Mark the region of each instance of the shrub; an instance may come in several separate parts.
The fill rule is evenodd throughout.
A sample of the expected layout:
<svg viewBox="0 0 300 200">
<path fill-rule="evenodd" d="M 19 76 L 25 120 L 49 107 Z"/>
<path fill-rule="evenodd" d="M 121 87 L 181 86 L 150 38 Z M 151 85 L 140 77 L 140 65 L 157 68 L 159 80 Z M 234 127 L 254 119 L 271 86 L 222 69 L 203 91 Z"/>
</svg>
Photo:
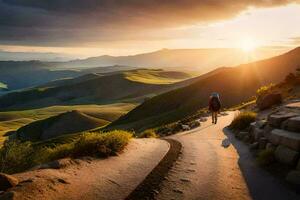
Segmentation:
<svg viewBox="0 0 300 200">
<path fill-rule="evenodd" d="M 259 152 L 257 157 L 256 160 L 257 161 L 259 165 L 263 166 L 267 166 L 271 164 L 275 161 L 274 151 L 273 149 L 269 149 L 267 150 L 263 150 L 260 152 Z"/>
<path fill-rule="evenodd" d="M 96 132 L 91 133 L 89 132 L 80 134 L 76 140 L 72 140 L 65 144 L 49 145 L 45 142 L 41 145 L 37 145 L 33 143 L 29 142 L 23 142 L 17 141 L 7 142 L 0 150 L 0 168 L 1 172 L 10 173 L 14 173 L 23 171 L 32 167 L 36 165 L 67 157 L 93 156 L 106 157 L 115 154 L 123 149 L 127 144 L 132 136 L 132 134 L 128 132 L 122 131 L 113 131 L 108 133 Z"/>
<path fill-rule="evenodd" d="M 240 112 L 234 119 L 231 123 L 229 127 L 233 129 L 240 130 L 242 130 L 248 128 L 252 122 L 254 122 L 256 119 L 256 113 L 252 112 Z"/>
<path fill-rule="evenodd" d="M 147 130 L 146 130 L 139 135 L 139 138 L 157 138 L 158 136 L 153 129 L 149 129 Z"/>
<path fill-rule="evenodd" d="M 260 87 L 256 92 L 257 99 L 269 93 L 270 91 L 274 86 L 274 85 L 272 82 L 271 84 L 264 86 Z"/>
<path fill-rule="evenodd" d="M 4 146 L 0 149 L 0 168 L 1 172 L 12 173 L 21 171 L 25 168 L 30 168 L 33 162 L 33 158 L 32 156 L 34 152 L 34 150 L 31 143 L 29 142 L 23 142 L 23 143 L 16 141 L 13 141 L 9 142 L 5 142 Z"/>
</svg>

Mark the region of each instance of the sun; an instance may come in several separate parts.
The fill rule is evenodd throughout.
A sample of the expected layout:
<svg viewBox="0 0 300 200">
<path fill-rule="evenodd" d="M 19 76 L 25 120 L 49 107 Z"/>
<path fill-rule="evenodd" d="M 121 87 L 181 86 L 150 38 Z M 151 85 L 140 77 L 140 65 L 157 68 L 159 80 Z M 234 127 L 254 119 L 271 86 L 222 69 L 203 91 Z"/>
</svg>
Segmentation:
<svg viewBox="0 0 300 200">
<path fill-rule="evenodd" d="M 242 40 L 241 40 L 240 44 L 240 48 L 245 52 L 247 53 L 252 52 L 257 48 L 258 48 L 258 44 L 254 39 L 250 38 L 246 38 Z"/>
</svg>

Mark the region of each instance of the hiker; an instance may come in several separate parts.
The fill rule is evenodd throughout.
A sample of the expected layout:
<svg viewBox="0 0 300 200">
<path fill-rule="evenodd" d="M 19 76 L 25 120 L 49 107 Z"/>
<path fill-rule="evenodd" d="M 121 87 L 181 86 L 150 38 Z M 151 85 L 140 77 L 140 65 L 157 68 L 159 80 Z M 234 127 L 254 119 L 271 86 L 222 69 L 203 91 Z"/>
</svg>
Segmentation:
<svg viewBox="0 0 300 200">
<path fill-rule="evenodd" d="M 212 123 L 217 124 L 217 116 L 220 111 L 221 107 L 221 105 L 220 98 L 218 93 L 215 92 L 211 94 L 209 102 L 209 111 L 211 111 L 212 115 Z"/>
</svg>

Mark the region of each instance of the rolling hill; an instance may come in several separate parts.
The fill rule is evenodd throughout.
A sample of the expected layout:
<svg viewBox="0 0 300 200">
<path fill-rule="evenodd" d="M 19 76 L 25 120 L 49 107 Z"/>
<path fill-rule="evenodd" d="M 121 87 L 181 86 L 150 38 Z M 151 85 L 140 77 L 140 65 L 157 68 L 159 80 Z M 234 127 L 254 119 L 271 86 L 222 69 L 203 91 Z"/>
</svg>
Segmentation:
<svg viewBox="0 0 300 200">
<path fill-rule="evenodd" d="M 261 86 L 271 83 L 277 83 L 283 80 L 289 73 L 294 72 L 300 65 L 300 47 L 285 54 L 268 59 L 238 66 L 230 68 L 224 68 L 199 77 L 195 82 L 188 86 L 170 91 L 154 97 L 145 102 L 127 114 L 108 126 L 108 129 L 127 128 L 138 130 L 158 126 L 162 124 L 180 119 L 196 111 L 201 108 L 206 107 L 208 103 L 208 98 L 211 93 L 215 91 L 219 92 L 221 96 L 221 100 L 224 107 L 229 107 L 240 103 L 247 100 L 251 97 L 255 95 L 256 90 Z"/>
<path fill-rule="evenodd" d="M 51 82 L 38 87 L 18 92 L 10 93 L 0 97 L 0 110 L 6 109 L 37 108 L 55 105 L 66 105 L 89 104 L 95 103 L 100 104 L 104 104 L 123 101 L 141 101 L 148 97 L 188 84 L 189 82 L 184 80 L 191 77 L 189 74 L 181 72 L 157 70 L 136 70 L 106 73 L 107 74 L 90 74 L 71 79 L 67 79 Z"/>
<path fill-rule="evenodd" d="M 42 120 L 36 121 L 24 126 L 17 130 L 17 137 L 21 139 L 34 141 L 51 139 L 63 135 L 77 133 L 88 130 L 103 126 L 109 123 L 108 121 L 99 119 L 85 114 L 79 111 L 75 110 L 68 112 L 52 117 Z"/>
<path fill-rule="evenodd" d="M 5 92 L 27 88 L 47 83 L 47 82 L 59 80 L 69 79 L 81 76 L 86 74 L 93 73 L 107 73 L 117 71 L 135 69 L 135 67 L 125 66 L 121 66 L 117 65 L 113 66 L 98 67 L 86 69 L 67 69 L 59 68 L 56 64 L 52 63 L 37 61 L 0 61 L 0 92 L 5 85 Z"/>
<path fill-rule="evenodd" d="M 65 106 L 52 106 L 44 108 L 30 110 L 14 111 L 0 112 L 0 145 L 3 140 L 9 135 L 21 127 L 38 120 L 43 120 L 63 113 L 73 111 L 71 110 L 76 110 L 84 114 L 110 123 L 110 122 L 114 121 L 131 110 L 136 106 L 135 104 L 123 103 L 117 103 L 119 104 L 99 105 L 87 105 Z"/>
</svg>

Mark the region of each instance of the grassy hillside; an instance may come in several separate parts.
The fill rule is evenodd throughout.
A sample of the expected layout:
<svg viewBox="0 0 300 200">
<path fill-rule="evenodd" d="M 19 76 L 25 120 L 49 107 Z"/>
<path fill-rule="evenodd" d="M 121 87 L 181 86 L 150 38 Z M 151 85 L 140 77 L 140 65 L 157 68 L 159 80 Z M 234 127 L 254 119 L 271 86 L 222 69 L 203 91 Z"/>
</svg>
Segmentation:
<svg viewBox="0 0 300 200">
<path fill-rule="evenodd" d="M 192 77 L 188 74 L 183 72 L 173 71 L 153 70 L 146 70 L 140 69 L 142 70 L 129 71 L 124 73 L 126 78 L 129 80 L 142 83 L 153 84 L 168 84 L 175 83 Z"/>
<path fill-rule="evenodd" d="M 45 119 L 36 121 L 24 126 L 17 130 L 17 137 L 20 139 L 35 141 L 51 139 L 62 135 L 78 133 L 107 125 L 110 122 L 105 120 L 96 118 L 85 114 L 79 111 L 74 110 L 69 112 L 68 112 L 55 116 Z"/>
<path fill-rule="evenodd" d="M 10 93 L 0 97 L 0 110 L 48 107 L 54 105 L 67 105 L 90 104 L 96 103 L 99 104 L 104 104 L 131 100 L 132 101 L 140 101 L 149 96 L 153 96 L 180 86 L 175 84 L 165 84 L 168 82 L 173 82 L 182 80 L 182 78 L 186 78 L 190 75 L 179 72 L 172 72 L 157 70 L 138 70 L 136 71 L 132 71 L 103 74 L 94 74 L 86 75 L 73 79 L 62 80 L 58 82 L 47 84 L 24 91 Z"/>
<path fill-rule="evenodd" d="M 18 111 L 14 111 L 0 112 L 0 143 L 5 139 L 4 134 L 10 131 L 14 131 L 25 125 L 26 125 L 37 120 L 42 120 L 54 116 L 73 110 L 77 110 L 86 115 L 103 120 L 107 122 L 111 122 L 119 118 L 120 116 L 125 114 L 136 106 L 135 104 L 123 103 L 118 104 L 104 105 L 91 105 L 69 106 L 53 106 L 45 108 L 39 109 L 28 110 Z"/>
<path fill-rule="evenodd" d="M 283 80 L 289 72 L 294 72 L 300 65 L 300 47 L 290 52 L 273 58 L 261 61 L 230 68 L 224 68 L 216 72 L 205 75 L 194 83 L 188 86 L 171 91 L 157 96 L 145 102 L 127 114 L 111 124 L 108 128 L 112 129 L 119 128 L 132 128 L 138 130 L 142 129 L 146 126 L 147 128 L 176 120 L 195 112 L 199 109 L 207 106 L 209 97 L 212 92 L 216 91 L 220 93 L 223 106 L 228 107 L 235 105 L 247 100 L 251 97 L 255 95 L 256 90 L 261 86 L 271 83 L 277 83 Z"/>
</svg>

